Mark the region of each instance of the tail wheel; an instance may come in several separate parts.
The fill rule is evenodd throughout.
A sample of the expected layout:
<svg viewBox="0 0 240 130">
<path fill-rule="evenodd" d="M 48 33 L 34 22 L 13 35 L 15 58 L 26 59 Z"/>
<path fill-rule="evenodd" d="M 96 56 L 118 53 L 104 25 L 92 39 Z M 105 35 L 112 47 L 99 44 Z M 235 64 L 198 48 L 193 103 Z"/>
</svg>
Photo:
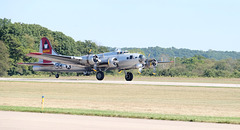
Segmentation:
<svg viewBox="0 0 240 130">
<path fill-rule="evenodd" d="M 58 78 L 59 78 L 59 74 L 55 74 L 55 77 Z"/>
<path fill-rule="evenodd" d="M 104 73 L 102 71 L 98 71 L 96 75 L 96 78 L 99 80 L 103 80 L 104 78 Z"/>
<path fill-rule="evenodd" d="M 125 76 L 126 81 L 132 81 L 133 77 L 133 74 L 131 72 L 127 72 L 127 74 Z"/>
</svg>

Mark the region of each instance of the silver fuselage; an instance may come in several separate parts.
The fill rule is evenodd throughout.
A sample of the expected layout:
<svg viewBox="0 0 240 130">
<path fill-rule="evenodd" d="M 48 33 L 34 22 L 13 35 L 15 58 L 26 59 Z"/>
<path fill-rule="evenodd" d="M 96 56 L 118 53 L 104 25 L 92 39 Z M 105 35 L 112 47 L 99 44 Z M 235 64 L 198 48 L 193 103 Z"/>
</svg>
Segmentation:
<svg viewBox="0 0 240 130">
<path fill-rule="evenodd" d="M 106 70 L 111 70 L 116 69 L 121 70 L 138 69 L 142 64 L 139 60 L 139 56 L 140 54 L 135 53 L 117 52 L 106 52 L 108 53 L 97 54 L 98 58 L 102 61 L 104 61 L 104 63 L 101 63 L 101 61 L 98 65 L 98 68 L 103 71 Z M 86 63 L 83 65 L 69 65 L 53 62 L 55 64 L 52 66 L 33 66 L 33 70 L 36 71 L 40 71 L 57 72 L 75 72 L 79 73 L 84 72 L 91 72 L 93 69 L 93 65 L 88 62 L 91 62 L 86 60 Z M 109 65 L 108 59 L 110 59 L 111 58 L 117 58 L 118 64 L 118 66 L 117 67 L 113 67 Z M 84 60 L 84 59 L 88 59 L 90 55 L 87 55 L 79 57 Z M 83 61 L 80 62 L 83 63 Z"/>
</svg>

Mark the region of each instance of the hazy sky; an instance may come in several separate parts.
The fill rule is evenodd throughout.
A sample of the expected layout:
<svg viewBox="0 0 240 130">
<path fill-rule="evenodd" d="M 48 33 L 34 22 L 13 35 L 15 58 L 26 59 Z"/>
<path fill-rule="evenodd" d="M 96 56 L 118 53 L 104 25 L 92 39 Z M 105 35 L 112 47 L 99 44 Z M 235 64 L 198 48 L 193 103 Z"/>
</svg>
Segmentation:
<svg viewBox="0 0 240 130">
<path fill-rule="evenodd" d="M 240 51 L 240 0 L 75 0 L 0 0 L 0 18 L 7 18 L 12 20 L 12 22 L 20 22 L 32 24 L 38 24 L 54 31 L 60 31 L 76 40 L 91 40 L 100 45 L 115 47 L 151 47 L 158 46 L 168 48 L 166 47 L 186 48 L 200 50 L 207 50 L 211 49 L 215 50 L 232 51 Z"/>
</svg>

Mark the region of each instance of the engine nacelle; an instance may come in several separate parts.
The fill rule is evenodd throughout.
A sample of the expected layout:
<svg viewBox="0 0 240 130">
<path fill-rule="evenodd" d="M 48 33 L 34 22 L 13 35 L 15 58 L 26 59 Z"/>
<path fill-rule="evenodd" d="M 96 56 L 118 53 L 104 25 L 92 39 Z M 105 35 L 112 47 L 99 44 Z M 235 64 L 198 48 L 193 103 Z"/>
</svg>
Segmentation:
<svg viewBox="0 0 240 130">
<path fill-rule="evenodd" d="M 88 62 L 88 64 L 93 65 L 95 64 L 93 56 L 94 57 L 96 55 L 89 55 L 87 60 Z"/>
<path fill-rule="evenodd" d="M 97 63 L 101 61 L 98 57 L 97 55 L 89 55 L 87 56 L 83 56 L 81 60 L 81 63 L 85 65 L 95 65 L 93 64 Z"/>
<path fill-rule="evenodd" d="M 108 66 L 111 67 L 117 67 L 118 65 L 118 63 L 117 58 L 113 57 L 111 58 L 109 58 L 108 61 Z"/>
<path fill-rule="evenodd" d="M 136 69 L 143 68 L 145 66 L 142 64 L 136 64 L 135 67 Z"/>
</svg>

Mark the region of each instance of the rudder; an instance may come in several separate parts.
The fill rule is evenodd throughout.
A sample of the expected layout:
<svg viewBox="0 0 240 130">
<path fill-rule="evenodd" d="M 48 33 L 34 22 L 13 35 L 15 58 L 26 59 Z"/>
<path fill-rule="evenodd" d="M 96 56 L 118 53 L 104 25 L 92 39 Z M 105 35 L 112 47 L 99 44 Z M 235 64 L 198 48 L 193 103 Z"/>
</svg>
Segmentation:
<svg viewBox="0 0 240 130">
<path fill-rule="evenodd" d="M 53 49 L 49 40 L 45 37 L 43 37 L 40 41 L 39 52 L 44 54 L 48 54 L 57 55 L 57 54 Z M 47 63 L 51 63 L 53 61 L 43 60 L 39 60 L 39 62 Z"/>
</svg>

